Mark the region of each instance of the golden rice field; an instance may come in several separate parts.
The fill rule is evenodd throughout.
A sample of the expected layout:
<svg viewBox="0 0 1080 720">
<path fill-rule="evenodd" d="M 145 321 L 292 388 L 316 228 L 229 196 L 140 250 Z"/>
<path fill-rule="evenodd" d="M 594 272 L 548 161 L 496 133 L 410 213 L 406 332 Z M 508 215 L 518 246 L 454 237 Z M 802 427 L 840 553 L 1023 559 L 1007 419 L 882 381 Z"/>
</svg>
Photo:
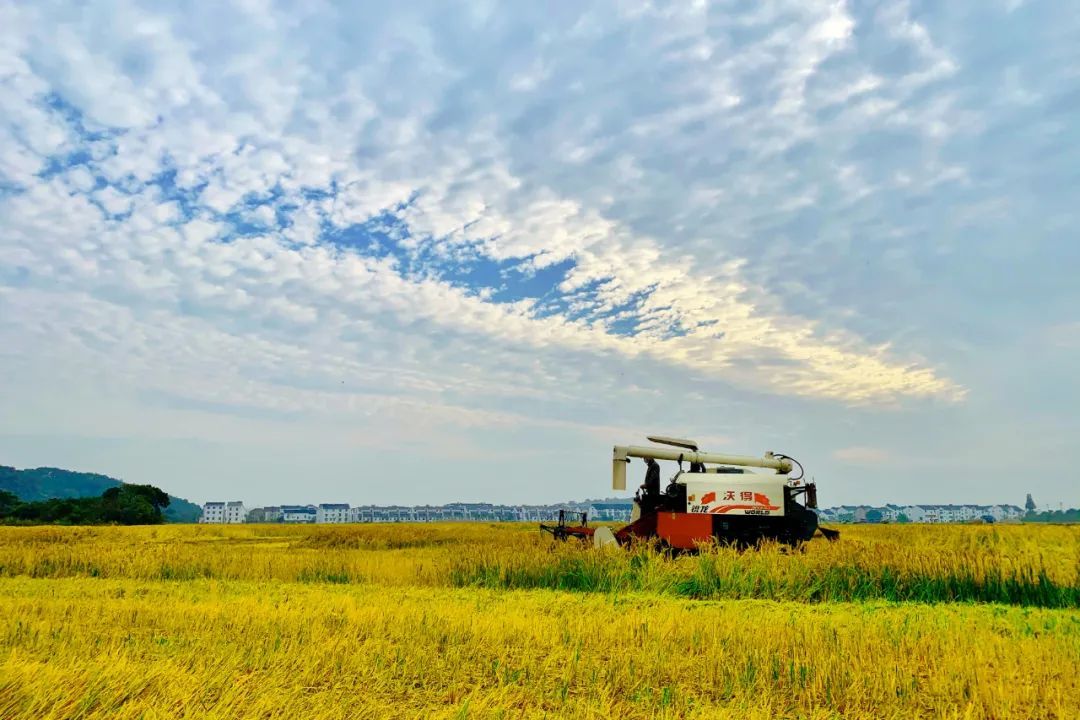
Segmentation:
<svg viewBox="0 0 1080 720">
<path fill-rule="evenodd" d="M 542 538 L 531 525 L 446 524 L 377 526 L 171 526 L 132 528 L 0 528 L 0 718 L 779 718 L 1074 718 L 1080 716 L 1080 528 L 1047 526 L 858 526 L 845 529 L 840 542 L 812 541 L 802 553 L 771 547 L 740 553 L 724 548 L 674 559 L 648 549 L 595 551 Z"/>
</svg>

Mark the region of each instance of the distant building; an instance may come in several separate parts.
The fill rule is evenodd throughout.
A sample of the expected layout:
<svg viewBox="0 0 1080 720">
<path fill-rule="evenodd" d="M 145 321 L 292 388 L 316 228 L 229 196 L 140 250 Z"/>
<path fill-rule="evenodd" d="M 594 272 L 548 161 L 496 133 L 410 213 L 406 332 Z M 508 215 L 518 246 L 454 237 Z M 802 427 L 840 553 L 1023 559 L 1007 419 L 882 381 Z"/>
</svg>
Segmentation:
<svg viewBox="0 0 1080 720">
<path fill-rule="evenodd" d="M 819 519 L 823 521 L 836 522 L 873 522 L 880 516 L 880 522 L 898 522 L 902 519 L 914 523 L 965 523 L 989 517 L 996 522 L 1021 520 L 1025 511 L 1016 505 L 970 505 L 940 504 L 898 505 L 888 504 L 882 507 L 864 506 L 843 506 L 818 510 Z"/>
<path fill-rule="evenodd" d="M 927 522 L 936 523 L 949 523 L 966 522 L 977 518 L 982 512 L 981 506 L 969 505 L 959 505 L 947 504 L 945 505 L 923 505 Z"/>
<path fill-rule="evenodd" d="M 348 512 L 349 522 L 369 523 L 378 522 L 397 522 L 402 520 L 399 514 L 400 509 L 396 506 L 392 507 L 369 506 L 361 506 L 351 507 Z"/>
<path fill-rule="evenodd" d="M 202 514 L 198 521 L 201 523 L 223 523 L 224 511 L 225 502 L 205 502 L 202 507 Z"/>
<path fill-rule="evenodd" d="M 900 506 L 892 504 L 887 504 L 885 507 L 877 508 L 881 514 L 881 521 L 883 522 L 890 523 L 897 522 L 902 513 L 902 509 Z"/>
<path fill-rule="evenodd" d="M 452 503 L 444 505 L 392 506 L 367 505 L 352 507 L 343 503 L 337 504 L 269 506 L 247 510 L 241 501 L 204 503 L 201 523 L 320 523 L 324 524 L 477 521 L 488 522 L 543 522 L 557 518 L 560 509 L 587 514 L 590 521 L 629 522 L 633 504 L 627 499 L 609 498 L 551 505 L 498 505 L 487 503 Z M 894 523 L 901 522 L 922 523 L 1019 522 L 1024 516 L 1024 509 L 1015 505 L 970 505 L 936 504 L 900 505 L 890 503 L 883 506 L 847 505 L 816 509 L 819 519 L 824 524 L 847 523 Z"/>
<path fill-rule="evenodd" d="M 208 502 L 203 505 L 202 515 L 200 519 L 200 523 L 221 524 L 230 524 L 245 523 L 248 512 L 241 501 L 232 502 Z"/>
<path fill-rule="evenodd" d="M 419 522 L 478 521 L 503 522 L 536 522 L 552 520 L 557 517 L 560 506 L 538 505 L 517 506 L 482 503 L 452 503 L 445 505 L 396 506 L 355 506 L 348 509 L 346 514 L 347 522 L 356 523 Z M 587 511 L 587 506 L 583 504 L 578 511 Z"/>
<path fill-rule="evenodd" d="M 907 518 L 909 522 L 916 523 L 920 523 L 927 522 L 926 517 L 926 512 L 922 506 L 916 505 L 909 505 L 901 507 L 901 513 Z"/>
<path fill-rule="evenodd" d="M 510 520 L 524 522 L 542 522 L 557 519 L 558 515 L 558 509 L 552 506 L 540 505 L 526 505 L 512 508 L 512 514 Z"/>
<path fill-rule="evenodd" d="M 248 511 L 247 522 L 252 523 L 273 523 L 282 521 L 282 515 L 281 508 L 277 506 L 266 506 L 268 507 L 254 508 Z"/>
<path fill-rule="evenodd" d="M 344 523 L 349 522 L 349 512 L 350 508 L 348 504 L 320 504 L 316 509 L 315 522 L 320 524 L 327 523 Z"/>
<path fill-rule="evenodd" d="M 590 505 L 587 511 L 589 521 L 629 521 L 633 506 L 629 503 L 603 502 L 598 502 Z"/>
<path fill-rule="evenodd" d="M 825 522 L 832 522 L 834 523 L 839 521 L 839 513 L 837 508 L 822 508 L 817 511 L 818 516 L 820 521 Z"/>
<path fill-rule="evenodd" d="M 316 520 L 316 508 L 309 505 L 307 506 L 281 506 L 282 516 L 282 521 L 286 523 L 314 523 Z"/>
<path fill-rule="evenodd" d="M 996 521 L 1009 520 L 1020 520 L 1025 514 L 1025 510 L 1015 505 L 994 505 L 987 508 L 987 514 L 991 515 Z"/>
</svg>

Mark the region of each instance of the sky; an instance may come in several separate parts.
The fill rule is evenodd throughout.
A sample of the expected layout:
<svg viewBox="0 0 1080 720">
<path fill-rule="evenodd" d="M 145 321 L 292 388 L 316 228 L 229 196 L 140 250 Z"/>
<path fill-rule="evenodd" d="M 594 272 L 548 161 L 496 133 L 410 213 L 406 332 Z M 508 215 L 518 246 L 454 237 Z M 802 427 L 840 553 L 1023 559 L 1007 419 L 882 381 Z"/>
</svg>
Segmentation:
<svg viewBox="0 0 1080 720">
<path fill-rule="evenodd" d="M 543 502 L 610 496 L 610 448 L 659 433 L 697 439 L 705 449 L 756 456 L 770 450 L 795 456 L 818 483 L 821 503 L 946 502 L 1080 504 L 1080 472 L 1070 461 L 1080 437 L 1080 42 L 1080 4 L 1013 0 L 848 2 L 824 0 L 717 2 L 396 3 L 231 1 L 156 3 L 112 0 L 0 2 L 0 465 L 65 467 L 156 485 L 194 501 L 404 503 L 464 501 Z"/>
</svg>

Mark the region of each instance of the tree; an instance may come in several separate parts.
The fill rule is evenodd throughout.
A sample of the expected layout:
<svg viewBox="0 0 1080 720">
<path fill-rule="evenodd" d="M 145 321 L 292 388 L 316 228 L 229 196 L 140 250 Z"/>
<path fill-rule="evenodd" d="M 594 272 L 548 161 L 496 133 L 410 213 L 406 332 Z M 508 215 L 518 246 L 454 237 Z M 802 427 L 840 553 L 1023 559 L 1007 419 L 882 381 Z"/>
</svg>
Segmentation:
<svg viewBox="0 0 1080 720">
<path fill-rule="evenodd" d="M 5 517 L 11 515 L 21 503 L 18 497 L 13 493 L 0 490 L 0 517 Z"/>
<path fill-rule="evenodd" d="M 158 524 L 164 521 L 162 509 L 170 504 L 170 497 L 163 491 L 151 485 L 122 485 L 108 488 L 98 497 L 69 497 L 22 503 L 12 492 L 0 491 L 0 522 L 69 524 L 70 525 L 111 523 L 128 525 L 137 524 Z"/>
<path fill-rule="evenodd" d="M 1040 512 L 1036 512 L 1029 513 L 1023 518 L 1023 522 L 1049 523 L 1076 523 L 1080 522 L 1080 509 L 1075 508 L 1071 508 L 1067 510 L 1047 510 Z"/>
<path fill-rule="evenodd" d="M 1025 509 L 1030 513 L 1034 512 L 1037 507 L 1030 493 L 1028 493 L 1026 499 L 1025 505 Z"/>
<path fill-rule="evenodd" d="M 162 508 L 169 505 L 169 497 L 165 492 L 151 485 L 125 485 L 109 488 L 102 493 L 102 521 L 128 525 L 135 524 L 158 524 L 163 522 Z"/>
<path fill-rule="evenodd" d="M 910 523 L 910 519 L 907 515 L 903 513 L 899 513 L 897 516 L 897 523 Z"/>
<path fill-rule="evenodd" d="M 883 516 L 880 510 L 876 509 L 871 509 L 866 512 L 866 521 L 872 523 L 879 523 L 883 521 Z"/>
</svg>

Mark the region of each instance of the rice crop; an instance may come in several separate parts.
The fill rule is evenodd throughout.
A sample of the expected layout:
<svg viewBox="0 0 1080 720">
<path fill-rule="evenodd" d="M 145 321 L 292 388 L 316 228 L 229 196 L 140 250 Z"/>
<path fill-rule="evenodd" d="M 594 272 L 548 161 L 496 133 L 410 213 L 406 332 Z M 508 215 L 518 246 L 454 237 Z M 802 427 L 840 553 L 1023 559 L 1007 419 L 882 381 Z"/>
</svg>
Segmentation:
<svg viewBox="0 0 1080 720">
<path fill-rule="evenodd" d="M 540 536 L 533 525 L 444 524 L 422 525 L 281 526 L 263 525 L 132 528 L 0 528 L 0 576 L 129 578 L 151 580 L 267 580 L 514 589 L 550 589 L 605 592 L 640 591 L 699 599 L 758 598 L 821 602 L 878 599 L 925 602 L 977 601 L 1039 607 L 1080 608 L 1080 528 L 1073 526 L 860 526 L 847 529 L 837 544 L 815 538 L 802 553 L 771 545 L 747 553 L 724 547 L 706 548 L 700 555 L 672 558 L 643 546 L 627 552 L 597 552 L 576 542 L 556 543 Z"/>
<path fill-rule="evenodd" d="M 903 526 L 847 528 L 838 544 L 815 540 L 802 553 L 771 546 L 745 552 L 709 547 L 701 555 L 670 558 L 643 546 L 626 551 L 595 551 L 542 538 L 533 526 L 470 524 L 325 527 L 265 525 L 73 528 L 43 527 L 0 528 L 0 718 L 534 718 L 908 718 L 1072 718 L 1080 702 L 1080 614 L 1077 601 L 1080 531 L 1066 526 Z"/>
</svg>

